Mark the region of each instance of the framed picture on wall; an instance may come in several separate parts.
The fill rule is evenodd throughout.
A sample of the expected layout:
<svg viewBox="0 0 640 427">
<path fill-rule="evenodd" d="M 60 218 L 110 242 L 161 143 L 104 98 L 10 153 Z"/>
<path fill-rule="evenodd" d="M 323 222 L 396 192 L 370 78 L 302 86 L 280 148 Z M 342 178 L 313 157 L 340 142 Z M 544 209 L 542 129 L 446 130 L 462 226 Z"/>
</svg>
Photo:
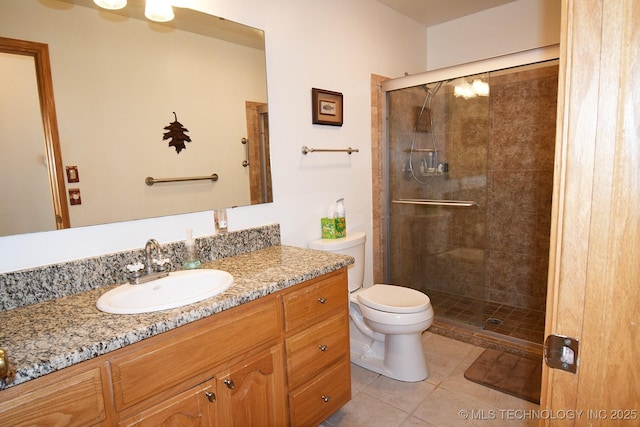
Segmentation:
<svg viewBox="0 0 640 427">
<path fill-rule="evenodd" d="M 314 88 L 312 88 L 312 123 L 317 124 L 337 126 L 342 126 L 343 122 L 343 97 L 342 93 Z"/>
</svg>

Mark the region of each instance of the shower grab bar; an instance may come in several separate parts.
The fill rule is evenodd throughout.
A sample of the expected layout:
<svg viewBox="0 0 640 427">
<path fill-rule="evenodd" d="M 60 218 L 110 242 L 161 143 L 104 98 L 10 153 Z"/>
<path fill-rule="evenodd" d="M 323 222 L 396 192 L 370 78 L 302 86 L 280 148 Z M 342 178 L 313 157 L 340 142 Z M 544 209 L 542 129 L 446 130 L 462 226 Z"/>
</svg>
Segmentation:
<svg viewBox="0 0 640 427">
<path fill-rule="evenodd" d="M 347 149 L 320 149 L 303 146 L 302 149 L 302 154 L 306 155 L 307 153 L 314 152 L 347 152 L 349 155 L 353 152 L 359 152 L 359 149 L 357 148 L 348 147 Z"/>
<path fill-rule="evenodd" d="M 446 200 L 426 199 L 400 199 L 396 200 L 392 200 L 392 203 L 406 204 L 419 205 L 442 206 L 453 207 L 480 207 L 479 203 L 475 201 Z"/>
<path fill-rule="evenodd" d="M 405 152 L 428 152 L 437 152 L 438 150 L 431 148 L 418 148 L 410 149 L 411 148 L 403 150 Z"/>
<path fill-rule="evenodd" d="M 207 176 L 188 177 L 168 178 L 160 178 L 146 177 L 145 182 L 149 187 L 156 183 L 176 182 L 189 181 L 203 180 L 207 180 L 218 181 L 218 175 L 214 173 L 214 174 Z"/>
</svg>

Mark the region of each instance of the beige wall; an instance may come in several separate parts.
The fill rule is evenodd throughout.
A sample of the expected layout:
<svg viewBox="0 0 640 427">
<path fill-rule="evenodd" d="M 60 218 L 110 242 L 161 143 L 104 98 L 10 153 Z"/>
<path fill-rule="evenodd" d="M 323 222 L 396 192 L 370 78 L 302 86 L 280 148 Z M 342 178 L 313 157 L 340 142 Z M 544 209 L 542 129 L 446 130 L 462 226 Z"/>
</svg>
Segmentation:
<svg viewBox="0 0 640 427">
<path fill-rule="evenodd" d="M 560 0 L 518 0 L 507 4 L 428 28 L 427 69 L 432 70 L 526 50 L 559 43 L 560 37 Z"/>
</svg>

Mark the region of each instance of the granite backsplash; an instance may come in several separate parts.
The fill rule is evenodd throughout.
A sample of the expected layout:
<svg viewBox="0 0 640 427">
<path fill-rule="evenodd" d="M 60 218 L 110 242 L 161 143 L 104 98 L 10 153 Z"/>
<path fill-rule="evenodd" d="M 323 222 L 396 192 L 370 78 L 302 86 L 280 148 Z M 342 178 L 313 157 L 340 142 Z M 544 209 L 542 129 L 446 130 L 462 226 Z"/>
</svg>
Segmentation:
<svg viewBox="0 0 640 427">
<path fill-rule="evenodd" d="M 144 247 L 139 249 L 126 251 L 12 272 L 0 274 L 0 312 L 42 302 L 110 285 L 126 282 L 126 265 L 145 261 Z M 278 245 L 281 241 L 279 224 L 269 225 L 198 238 L 196 239 L 196 247 L 201 261 L 211 261 Z M 162 250 L 171 263 L 170 271 L 180 270 L 185 252 L 184 240 L 171 243 L 161 244 Z"/>
</svg>

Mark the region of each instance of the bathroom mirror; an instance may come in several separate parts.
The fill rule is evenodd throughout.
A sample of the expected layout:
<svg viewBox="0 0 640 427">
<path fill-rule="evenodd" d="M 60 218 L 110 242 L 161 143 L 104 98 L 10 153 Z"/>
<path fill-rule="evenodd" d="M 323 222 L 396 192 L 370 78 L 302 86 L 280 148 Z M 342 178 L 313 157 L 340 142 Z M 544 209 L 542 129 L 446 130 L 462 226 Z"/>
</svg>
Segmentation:
<svg viewBox="0 0 640 427">
<path fill-rule="evenodd" d="M 91 225 L 271 202 L 265 48 L 263 31 L 189 9 L 174 8 L 176 19 L 164 25 L 143 19 L 144 0 L 129 0 L 126 8 L 115 13 L 97 9 L 91 0 L 0 0 L 2 37 L 48 44 L 61 158 L 58 176 L 62 175 L 64 185 L 58 197 L 68 208 L 71 227 Z M 36 191 L 32 176 L 19 176 L 21 167 L 16 167 L 10 176 L 3 176 L 0 193 L 5 207 L 11 193 L 20 192 L 26 205 L 21 208 L 23 213 L 51 211 L 49 225 L 0 231 L 0 236 L 64 228 L 55 223 L 50 191 Z M 40 145 L 41 155 L 33 155 L 27 161 L 46 169 L 48 154 L 39 137 L 30 138 L 18 127 L 0 138 L 3 152 L 7 154 L 7 145 L 23 147 L 34 139 Z M 25 129 L 42 129 L 42 117 L 37 117 L 35 121 L 24 125 Z M 17 159 L 3 155 L 0 166 L 4 169 Z M 182 138 L 185 148 L 178 151 L 171 143 Z M 47 189 L 54 185 L 45 171 L 46 183 L 37 184 Z M 218 179 L 184 180 L 209 176 L 217 174 Z M 12 102 L 0 104 L 0 109 L 13 108 Z M 148 177 L 167 182 L 148 183 Z M 8 217 L 3 210 L 3 224 Z"/>
</svg>

